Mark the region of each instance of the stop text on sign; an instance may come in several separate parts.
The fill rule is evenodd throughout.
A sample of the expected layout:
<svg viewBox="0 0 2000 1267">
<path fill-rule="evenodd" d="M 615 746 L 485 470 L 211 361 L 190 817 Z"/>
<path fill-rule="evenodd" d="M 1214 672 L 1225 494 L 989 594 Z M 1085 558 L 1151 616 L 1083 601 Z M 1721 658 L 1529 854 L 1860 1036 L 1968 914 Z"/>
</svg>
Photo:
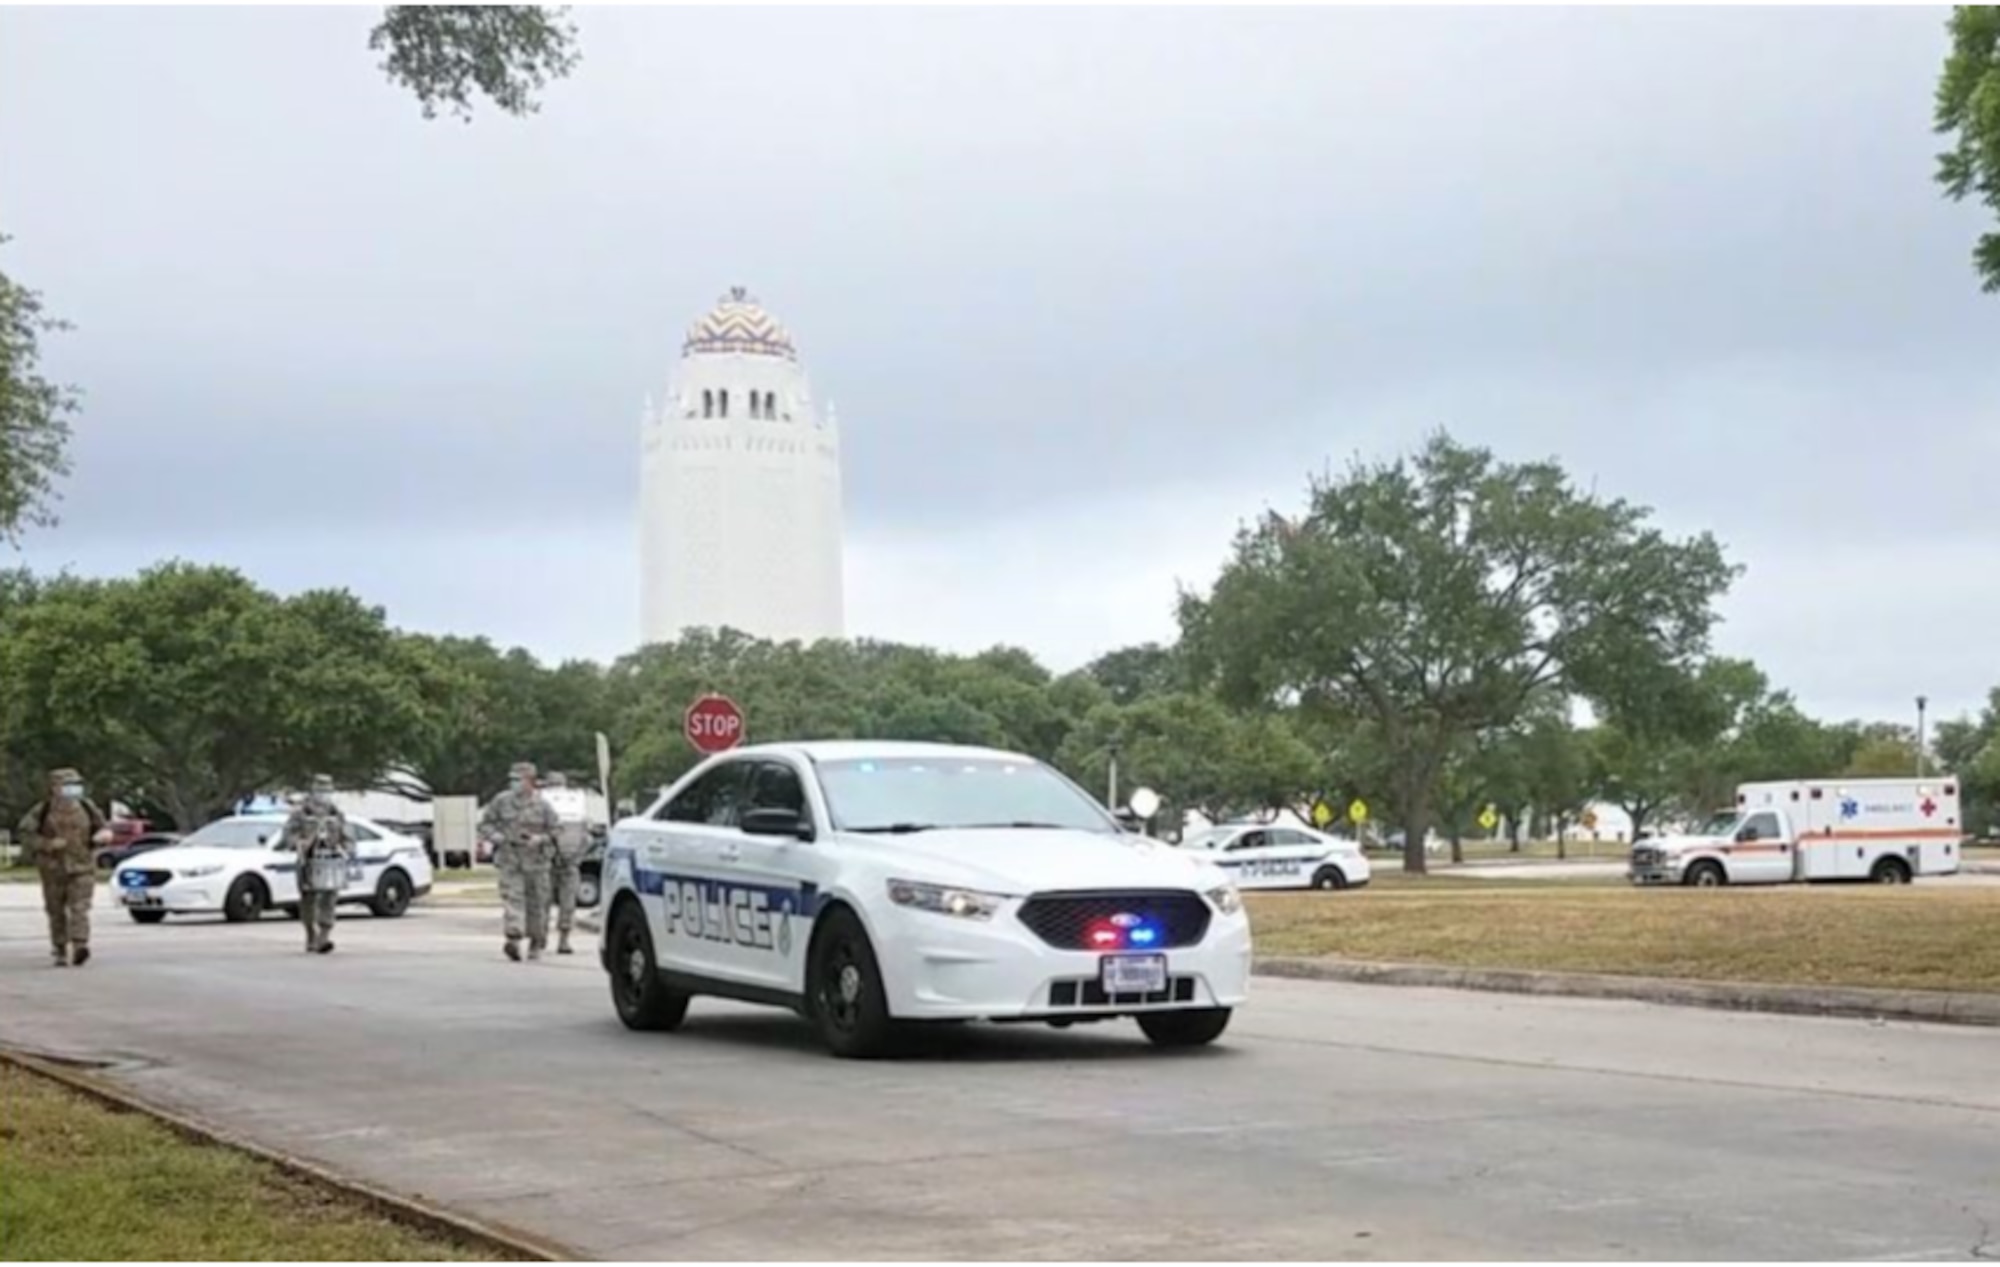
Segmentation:
<svg viewBox="0 0 2000 1267">
<path fill-rule="evenodd" d="M 703 753 L 716 753 L 732 748 L 741 742 L 745 731 L 745 720 L 739 707 L 727 697 L 711 695 L 696 700 L 687 710 L 684 720 L 684 733 L 691 744 Z"/>
</svg>

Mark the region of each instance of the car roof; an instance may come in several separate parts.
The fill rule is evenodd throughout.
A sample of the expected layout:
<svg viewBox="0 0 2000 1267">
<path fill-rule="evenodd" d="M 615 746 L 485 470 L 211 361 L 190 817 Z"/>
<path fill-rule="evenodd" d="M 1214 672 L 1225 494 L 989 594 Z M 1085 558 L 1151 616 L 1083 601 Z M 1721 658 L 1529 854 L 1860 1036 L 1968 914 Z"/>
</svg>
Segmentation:
<svg viewBox="0 0 2000 1267">
<path fill-rule="evenodd" d="M 244 822 L 264 824 L 282 824 L 290 820 L 290 812 L 261 812 L 233 815 L 213 821 L 210 825 L 217 823 Z M 353 824 L 366 827 L 379 833 L 399 835 L 403 833 L 387 827 L 375 820 L 354 815 L 344 815 L 347 821 Z"/>
<path fill-rule="evenodd" d="M 877 759 L 959 758 L 1031 761 L 1035 759 L 1017 752 L 979 746 L 910 741 L 880 740 L 825 740 L 750 745 L 731 750 L 725 754 L 733 756 L 788 755 L 802 756 L 814 762 Z"/>
</svg>

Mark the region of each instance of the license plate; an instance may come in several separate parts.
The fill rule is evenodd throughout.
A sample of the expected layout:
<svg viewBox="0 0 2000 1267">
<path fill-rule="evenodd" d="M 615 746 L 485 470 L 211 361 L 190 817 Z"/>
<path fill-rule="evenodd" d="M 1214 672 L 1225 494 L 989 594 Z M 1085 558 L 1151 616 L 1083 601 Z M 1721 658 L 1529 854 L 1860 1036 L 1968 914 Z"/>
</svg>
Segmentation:
<svg viewBox="0 0 2000 1267">
<path fill-rule="evenodd" d="M 160 904 L 160 899 L 146 890 L 126 890 L 123 894 L 123 900 L 126 905 L 144 907 L 156 906 Z"/>
<path fill-rule="evenodd" d="M 1165 955 L 1120 955 L 1103 957 L 1100 964 L 1101 985 L 1107 994 L 1141 994 L 1162 992 L 1167 988 L 1167 960 Z"/>
</svg>

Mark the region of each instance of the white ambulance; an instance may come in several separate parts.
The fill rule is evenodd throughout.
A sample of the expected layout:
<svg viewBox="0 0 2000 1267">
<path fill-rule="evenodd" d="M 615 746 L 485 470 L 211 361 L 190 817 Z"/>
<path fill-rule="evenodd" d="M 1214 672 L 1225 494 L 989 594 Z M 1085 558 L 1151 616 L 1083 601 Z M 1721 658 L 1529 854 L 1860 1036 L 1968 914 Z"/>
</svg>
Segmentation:
<svg viewBox="0 0 2000 1267">
<path fill-rule="evenodd" d="M 1646 839 L 1632 847 L 1628 876 L 1634 884 L 1681 884 L 1706 887 L 1732 884 L 1846 881 L 1904 884 L 1919 876 L 1949 875 L 1959 871 L 1963 830 L 1957 780 L 1945 779 L 1838 779 L 1753 783 L 1738 787 L 1735 807 L 1717 814 L 1699 833 Z"/>
</svg>

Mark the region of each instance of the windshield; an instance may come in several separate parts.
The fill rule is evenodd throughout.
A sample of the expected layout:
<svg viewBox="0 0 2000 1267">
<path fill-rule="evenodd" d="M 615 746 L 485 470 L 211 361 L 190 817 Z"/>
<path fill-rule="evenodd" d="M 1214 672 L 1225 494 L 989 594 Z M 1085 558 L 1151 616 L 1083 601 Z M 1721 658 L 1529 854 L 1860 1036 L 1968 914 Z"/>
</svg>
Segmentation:
<svg viewBox="0 0 2000 1267">
<path fill-rule="evenodd" d="M 1116 833 L 1118 826 L 1097 804 L 1056 773 L 1035 761 L 946 756 L 939 757 L 859 759 L 820 762 L 816 768 L 836 830 L 886 832 L 960 828 L 1037 827 Z"/>
<path fill-rule="evenodd" d="M 249 849 L 260 847 L 262 837 L 275 835 L 281 832 L 283 824 L 279 822 L 265 822 L 224 819 L 207 825 L 173 843 L 182 846 L 194 846 L 214 848 Z"/>
<path fill-rule="evenodd" d="M 1197 849 L 1213 849 L 1230 833 L 1230 829 L 1222 828 L 1207 828 L 1187 833 L 1180 842 L 1182 848 Z"/>
<path fill-rule="evenodd" d="M 1735 835 L 1742 816 L 1734 811 L 1718 811 L 1701 828 L 1699 835 L 1714 837 L 1731 837 Z"/>
</svg>

